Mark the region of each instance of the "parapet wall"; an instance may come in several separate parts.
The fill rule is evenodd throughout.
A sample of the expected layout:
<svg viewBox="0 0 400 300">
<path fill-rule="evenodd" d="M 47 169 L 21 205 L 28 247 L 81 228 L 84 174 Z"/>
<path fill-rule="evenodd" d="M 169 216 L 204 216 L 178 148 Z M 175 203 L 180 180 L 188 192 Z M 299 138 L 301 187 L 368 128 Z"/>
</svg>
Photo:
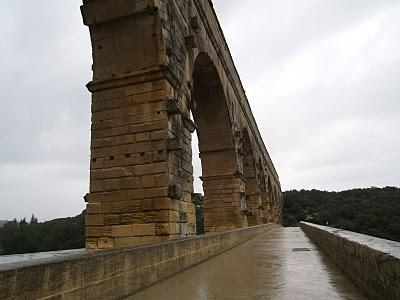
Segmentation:
<svg viewBox="0 0 400 300">
<path fill-rule="evenodd" d="M 301 222 L 301 228 L 312 241 L 317 245 L 319 249 L 327 254 L 358 287 L 371 299 L 400 299 L 400 243 L 330 227 Z"/>
<path fill-rule="evenodd" d="M 277 225 L 267 224 L 227 232 L 200 236 L 146 246 L 113 250 L 108 250 L 47 259 L 42 259 L 27 263 L 20 263 L 5 265 L 0 265 L 0 299 L 120 299 L 130 295 L 143 288 L 221 253 L 274 228 Z"/>
</svg>

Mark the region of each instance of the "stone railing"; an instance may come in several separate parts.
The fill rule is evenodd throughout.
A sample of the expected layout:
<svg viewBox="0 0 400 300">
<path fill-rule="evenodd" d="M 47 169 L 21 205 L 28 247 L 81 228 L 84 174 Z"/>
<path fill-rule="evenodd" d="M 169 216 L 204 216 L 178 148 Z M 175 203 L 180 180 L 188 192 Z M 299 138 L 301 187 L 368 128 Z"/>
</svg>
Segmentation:
<svg viewBox="0 0 400 300">
<path fill-rule="evenodd" d="M 132 294 L 141 289 L 223 252 L 274 228 L 277 225 L 267 224 L 225 232 L 188 238 L 140 247 L 128 248 L 116 250 L 107 250 L 47 259 L 40 259 L 32 261 L 5 265 L 0 265 L 0 299 L 121 299 Z"/>
<path fill-rule="evenodd" d="M 400 299 L 400 243 L 330 227 L 301 222 L 301 228 L 306 234 L 317 246 L 322 251 L 327 254 L 360 289 L 367 296 L 372 299 Z"/>
</svg>

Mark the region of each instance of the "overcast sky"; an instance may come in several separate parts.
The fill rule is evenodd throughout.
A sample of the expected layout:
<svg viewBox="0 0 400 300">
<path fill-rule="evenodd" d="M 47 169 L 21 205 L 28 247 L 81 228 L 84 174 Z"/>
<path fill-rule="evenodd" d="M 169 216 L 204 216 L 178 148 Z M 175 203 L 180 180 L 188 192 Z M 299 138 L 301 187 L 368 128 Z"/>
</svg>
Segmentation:
<svg viewBox="0 0 400 300">
<path fill-rule="evenodd" d="M 338 190 L 359 187 L 400 185 L 400 2 L 396 0 L 278 0 L 214 0 L 215 7 L 260 130 L 280 177 L 283 190 L 307 188 Z M 1 89 L 0 132 L 0 219 L 20 218 L 35 213 L 41 220 L 78 214 L 84 209 L 83 195 L 88 191 L 90 96 L 84 85 L 91 79 L 91 53 L 88 30 L 82 23 L 79 8 L 81 0 L 38 0 L 0 1 L 0 85 Z"/>
</svg>

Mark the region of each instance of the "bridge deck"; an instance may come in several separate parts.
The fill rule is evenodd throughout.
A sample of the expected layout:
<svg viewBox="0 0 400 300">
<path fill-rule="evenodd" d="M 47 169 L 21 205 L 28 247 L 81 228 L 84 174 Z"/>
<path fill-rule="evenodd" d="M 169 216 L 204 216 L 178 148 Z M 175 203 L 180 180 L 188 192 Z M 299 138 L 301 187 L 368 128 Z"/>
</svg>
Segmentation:
<svg viewBox="0 0 400 300">
<path fill-rule="evenodd" d="M 213 299 L 291 299 L 365 299 L 357 289 L 323 253 L 319 252 L 316 248 L 299 228 L 278 228 L 225 253 L 141 291 L 132 296 L 128 299 Z"/>
</svg>

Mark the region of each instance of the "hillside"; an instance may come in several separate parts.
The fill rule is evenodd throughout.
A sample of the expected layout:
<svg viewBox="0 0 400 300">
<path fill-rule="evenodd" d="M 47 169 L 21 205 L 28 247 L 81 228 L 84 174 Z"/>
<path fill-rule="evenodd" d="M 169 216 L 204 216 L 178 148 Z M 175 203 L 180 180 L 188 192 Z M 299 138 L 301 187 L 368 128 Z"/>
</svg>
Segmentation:
<svg viewBox="0 0 400 300">
<path fill-rule="evenodd" d="M 36 252 L 82 248 L 84 247 L 85 241 L 84 235 L 85 231 L 84 222 L 84 213 L 74 217 L 55 219 L 47 222 L 39 223 L 33 215 L 29 223 L 24 219 L 20 221 L 14 220 L 5 224 L 0 230 L 0 248 L 4 249 L 4 254 L 31 253 Z"/>
<path fill-rule="evenodd" d="M 6 223 L 8 222 L 5 220 L 0 220 L 0 228 L 4 226 L 5 222 Z"/>
<path fill-rule="evenodd" d="M 295 190 L 284 192 L 284 201 L 283 222 L 285 226 L 297 226 L 297 222 L 304 220 L 310 222 L 323 225 L 328 225 L 334 227 L 366 234 L 391 240 L 400 241 L 400 189 L 395 187 L 377 188 L 373 187 L 365 189 L 356 189 L 339 192 L 331 192 L 315 190 Z"/>
</svg>

